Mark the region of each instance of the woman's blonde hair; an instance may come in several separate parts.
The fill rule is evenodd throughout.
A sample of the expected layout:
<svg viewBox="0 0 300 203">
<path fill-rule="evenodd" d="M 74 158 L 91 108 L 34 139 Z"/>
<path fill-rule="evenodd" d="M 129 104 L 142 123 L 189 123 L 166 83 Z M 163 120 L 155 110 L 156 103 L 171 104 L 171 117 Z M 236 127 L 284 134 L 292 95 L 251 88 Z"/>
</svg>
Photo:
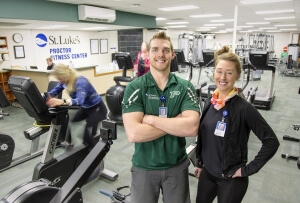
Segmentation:
<svg viewBox="0 0 300 203">
<path fill-rule="evenodd" d="M 60 63 L 56 64 L 55 64 L 52 70 L 53 70 L 53 75 L 58 78 L 64 78 L 68 80 L 67 85 L 66 83 L 67 88 L 66 88 L 70 93 L 75 91 L 75 82 L 77 78 L 77 74 L 75 70 L 70 68 L 68 67 L 70 66 Z"/>
<path fill-rule="evenodd" d="M 242 65 L 239 56 L 232 52 L 228 46 L 223 46 L 223 47 L 215 51 L 214 56 L 215 66 L 222 60 L 226 61 L 230 61 L 234 63 L 235 65 L 236 70 L 239 75 L 240 75 L 242 70 Z"/>
</svg>

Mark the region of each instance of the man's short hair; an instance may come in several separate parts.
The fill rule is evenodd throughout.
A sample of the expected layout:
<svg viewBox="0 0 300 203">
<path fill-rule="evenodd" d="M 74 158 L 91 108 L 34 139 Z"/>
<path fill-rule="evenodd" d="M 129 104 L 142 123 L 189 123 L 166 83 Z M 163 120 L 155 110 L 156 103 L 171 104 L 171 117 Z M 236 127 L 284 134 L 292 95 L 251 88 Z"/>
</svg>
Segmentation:
<svg viewBox="0 0 300 203">
<path fill-rule="evenodd" d="M 157 39 L 161 39 L 168 40 L 170 42 L 170 46 L 172 53 L 173 51 L 173 47 L 170 37 L 168 36 L 167 35 L 164 31 L 160 31 L 162 32 L 159 32 L 153 36 L 150 40 L 149 44 L 149 48 L 150 48 L 152 40 Z"/>
</svg>

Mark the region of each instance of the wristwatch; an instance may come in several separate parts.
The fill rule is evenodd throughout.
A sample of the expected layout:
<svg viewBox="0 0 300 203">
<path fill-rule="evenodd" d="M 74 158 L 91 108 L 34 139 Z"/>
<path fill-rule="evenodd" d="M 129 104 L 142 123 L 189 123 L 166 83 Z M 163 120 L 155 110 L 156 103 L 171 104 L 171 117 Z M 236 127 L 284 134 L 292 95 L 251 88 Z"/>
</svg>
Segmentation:
<svg viewBox="0 0 300 203">
<path fill-rule="evenodd" d="M 63 99 L 63 105 L 64 105 L 68 104 L 66 103 L 66 99 Z"/>
</svg>

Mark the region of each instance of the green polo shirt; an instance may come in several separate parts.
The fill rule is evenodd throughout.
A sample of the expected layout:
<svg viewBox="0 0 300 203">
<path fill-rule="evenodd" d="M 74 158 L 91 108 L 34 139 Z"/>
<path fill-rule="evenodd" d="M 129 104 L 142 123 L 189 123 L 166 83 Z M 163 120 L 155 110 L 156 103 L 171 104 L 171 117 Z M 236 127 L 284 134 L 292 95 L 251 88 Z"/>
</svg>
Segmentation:
<svg viewBox="0 0 300 203">
<path fill-rule="evenodd" d="M 186 110 L 192 110 L 200 112 L 198 99 L 195 93 L 194 86 L 188 81 L 176 76 L 172 73 L 170 73 L 167 85 L 163 91 L 158 88 L 150 72 L 134 80 L 127 85 L 124 95 L 122 105 L 122 113 L 135 112 L 144 112 L 145 114 L 158 116 L 159 112 L 159 107 L 163 107 L 160 98 L 163 94 L 166 98 L 165 104 L 164 106 L 168 108 L 167 114 L 169 118 L 177 116 L 180 113 Z M 166 135 L 152 141 L 139 143 L 135 143 L 135 151 L 132 160 L 133 166 L 147 170 L 161 170 L 170 168 L 184 161 L 187 157 L 186 150 L 185 151 L 186 142 L 185 138 L 166 134 Z"/>
</svg>

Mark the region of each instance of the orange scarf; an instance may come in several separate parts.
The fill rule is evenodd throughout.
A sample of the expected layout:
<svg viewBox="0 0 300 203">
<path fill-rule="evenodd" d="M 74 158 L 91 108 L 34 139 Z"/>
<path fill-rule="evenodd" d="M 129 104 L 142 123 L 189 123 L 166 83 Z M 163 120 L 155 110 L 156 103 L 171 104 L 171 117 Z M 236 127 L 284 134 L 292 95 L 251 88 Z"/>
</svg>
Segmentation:
<svg viewBox="0 0 300 203">
<path fill-rule="evenodd" d="M 231 98 L 238 94 L 238 89 L 234 87 L 230 93 L 224 98 L 220 99 L 218 99 L 219 91 L 217 88 L 212 95 L 211 102 L 214 106 L 214 108 L 218 110 L 224 107 L 226 102 L 227 101 Z"/>
</svg>

